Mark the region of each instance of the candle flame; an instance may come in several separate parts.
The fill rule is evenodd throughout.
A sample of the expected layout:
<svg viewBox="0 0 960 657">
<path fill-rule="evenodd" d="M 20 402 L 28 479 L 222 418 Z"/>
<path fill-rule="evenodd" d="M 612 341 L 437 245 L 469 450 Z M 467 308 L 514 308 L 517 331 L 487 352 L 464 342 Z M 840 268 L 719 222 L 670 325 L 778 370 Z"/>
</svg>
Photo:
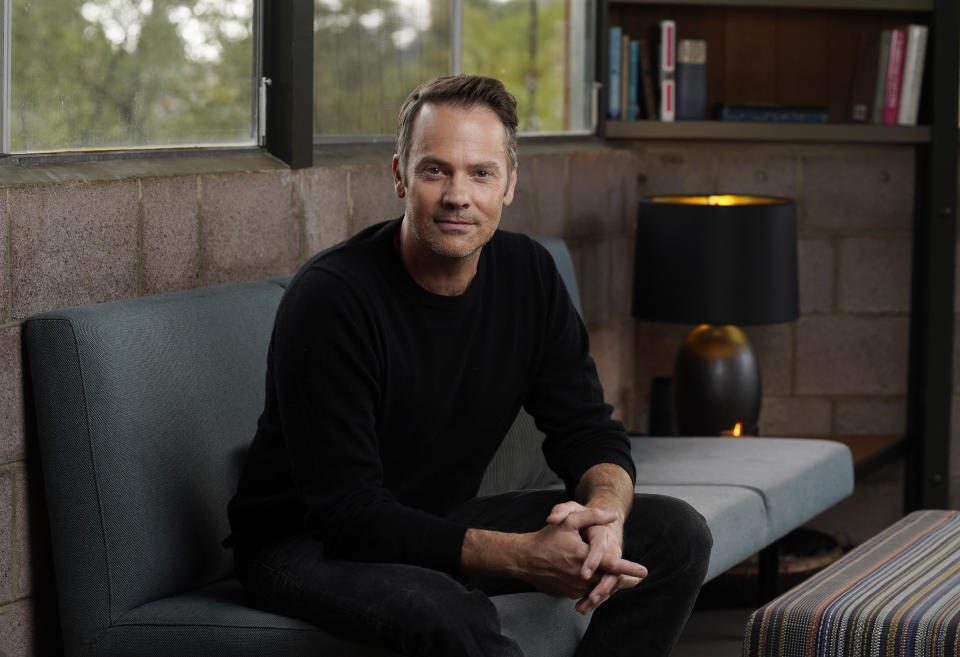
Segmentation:
<svg viewBox="0 0 960 657">
<path fill-rule="evenodd" d="M 736 423 L 732 431 L 732 435 L 735 437 L 740 437 L 742 433 L 742 425 L 740 422 Z"/>
</svg>

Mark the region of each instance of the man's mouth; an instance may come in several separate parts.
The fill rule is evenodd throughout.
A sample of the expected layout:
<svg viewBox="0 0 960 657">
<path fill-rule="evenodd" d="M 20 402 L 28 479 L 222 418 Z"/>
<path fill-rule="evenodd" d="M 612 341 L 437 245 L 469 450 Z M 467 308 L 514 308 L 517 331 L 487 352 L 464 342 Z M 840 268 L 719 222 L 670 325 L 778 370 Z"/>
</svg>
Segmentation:
<svg viewBox="0 0 960 657">
<path fill-rule="evenodd" d="M 456 226 L 466 226 L 473 225 L 477 222 L 466 218 L 456 217 L 434 217 L 434 223 Z"/>
</svg>

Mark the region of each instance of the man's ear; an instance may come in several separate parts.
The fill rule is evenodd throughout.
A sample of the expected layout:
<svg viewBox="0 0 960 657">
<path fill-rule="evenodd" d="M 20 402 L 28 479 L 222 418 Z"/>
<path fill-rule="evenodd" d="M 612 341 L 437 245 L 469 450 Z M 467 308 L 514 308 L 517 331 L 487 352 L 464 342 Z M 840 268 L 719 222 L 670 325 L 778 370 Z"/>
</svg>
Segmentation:
<svg viewBox="0 0 960 657">
<path fill-rule="evenodd" d="M 509 206 L 514 197 L 514 194 L 517 181 L 517 164 L 515 164 L 511 172 L 506 190 L 504 196 L 502 206 Z"/>
<path fill-rule="evenodd" d="M 399 155 L 394 154 L 392 162 L 392 169 L 394 177 L 395 191 L 398 198 L 404 198 L 406 194 L 405 187 L 402 177 L 403 172 L 400 167 Z"/>
</svg>

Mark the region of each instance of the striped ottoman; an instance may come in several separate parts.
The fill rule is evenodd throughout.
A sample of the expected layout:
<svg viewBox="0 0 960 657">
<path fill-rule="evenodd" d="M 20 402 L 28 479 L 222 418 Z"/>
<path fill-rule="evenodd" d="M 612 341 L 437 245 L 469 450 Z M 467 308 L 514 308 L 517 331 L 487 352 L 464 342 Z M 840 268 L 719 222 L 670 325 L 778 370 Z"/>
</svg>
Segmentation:
<svg viewBox="0 0 960 657">
<path fill-rule="evenodd" d="M 743 655 L 750 657 L 865 657 L 869 656 L 910 657 L 960 657 L 960 511 L 918 511 L 907 516 L 854 550 L 821 572 L 754 612 L 746 626 Z"/>
</svg>

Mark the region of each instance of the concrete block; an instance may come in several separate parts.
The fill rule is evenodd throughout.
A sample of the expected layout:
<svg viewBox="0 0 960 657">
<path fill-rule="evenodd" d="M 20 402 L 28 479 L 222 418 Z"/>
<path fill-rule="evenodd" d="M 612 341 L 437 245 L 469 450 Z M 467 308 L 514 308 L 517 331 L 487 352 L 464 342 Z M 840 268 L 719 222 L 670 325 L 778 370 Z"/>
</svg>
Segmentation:
<svg viewBox="0 0 960 657">
<path fill-rule="evenodd" d="M 349 235 L 348 171 L 346 167 L 327 167 L 306 169 L 301 172 L 303 201 L 306 229 L 306 257 L 345 240 Z"/>
<path fill-rule="evenodd" d="M 10 224 L 7 209 L 7 189 L 0 189 L 0 323 L 10 321 L 10 269 L 11 263 L 8 256 L 10 244 L 9 226 Z"/>
<path fill-rule="evenodd" d="M 633 235 L 621 235 L 611 238 L 611 267 L 609 291 L 610 298 L 609 300 L 611 317 L 627 319 L 631 316 L 633 284 L 634 254 L 635 247 Z"/>
<path fill-rule="evenodd" d="M 902 463 L 893 463 L 857 481 L 854 493 L 808 523 L 807 526 L 827 533 L 840 539 L 842 543 L 858 545 L 875 535 L 901 518 L 903 514 L 903 470 Z"/>
<path fill-rule="evenodd" d="M 15 603 L 0 607 L 0 654 L 4 657 L 46 657 L 36 652 L 35 646 L 38 642 L 35 638 L 33 607 L 30 600 L 22 600 Z"/>
<path fill-rule="evenodd" d="M 649 148 L 642 153 L 637 177 L 639 196 L 675 194 L 691 194 L 698 195 L 716 192 L 715 177 L 716 158 L 714 152 L 697 145 L 686 146 L 678 144 L 669 146 Z"/>
<path fill-rule="evenodd" d="M 21 466 L 14 469 L 14 487 L 15 511 L 12 548 L 16 574 L 15 591 L 16 597 L 26 597 L 30 595 L 32 587 L 32 580 L 30 538 L 29 523 L 30 519 L 29 502 L 31 498 L 28 493 L 27 471 L 25 467 Z"/>
<path fill-rule="evenodd" d="M 403 215 L 404 211 L 404 201 L 396 196 L 391 166 L 391 162 L 388 158 L 381 164 L 350 167 L 348 188 L 350 192 L 351 213 L 349 234 L 353 235 L 368 226 Z"/>
<path fill-rule="evenodd" d="M 869 229 L 908 231 L 912 223 L 913 203 L 914 148 L 903 146 L 852 145 L 835 147 L 829 152 L 803 154 L 803 179 L 800 196 L 805 202 L 800 228 L 846 232 Z"/>
<path fill-rule="evenodd" d="M 537 217 L 536 204 L 537 198 L 532 180 L 519 175 L 511 205 L 503 207 L 501 218 L 500 228 L 508 231 L 524 233 L 530 235 L 536 233 Z"/>
<path fill-rule="evenodd" d="M 694 327 L 687 325 L 636 320 L 635 325 L 635 372 L 634 383 L 635 395 L 639 403 L 645 407 L 649 406 L 652 378 L 661 376 L 672 377 L 677 354 L 686 336 Z M 645 424 L 641 429 L 646 430 Z"/>
<path fill-rule="evenodd" d="M 200 279 L 200 244 L 198 180 L 194 175 L 184 177 L 149 179 L 141 181 L 141 200 L 143 216 L 142 290 L 144 294 L 154 294 L 197 287 Z"/>
<path fill-rule="evenodd" d="M 633 176 L 633 171 L 624 171 L 632 161 L 628 153 L 609 150 L 592 152 L 578 152 L 569 156 L 568 214 L 567 218 L 566 235 L 574 237 L 593 237 L 619 233 L 624 222 L 624 190 L 625 180 Z"/>
<path fill-rule="evenodd" d="M 18 542 L 16 538 L 16 501 L 14 492 L 15 484 L 15 468 L 8 467 L 0 471 L 0 604 L 10 602 L 18 598 L 18 593 L 16 549 Z"/>
<path fill-rule="evenodd" d="M 781 197 L 795 199 L 798 195 L 797 174 L 798 158 L 794 155 L 771 152 L 764 147 L 740 147 L 729 150 L 719 150 L 716 155 L 717 159 L 716 191 L 720 193 L 747 194 Z"/>
<path fill-rule="evenodd" d="M 298 175 L 287 172 L 202 176 L 201 181 L 201 281 L 203 285 L 252 280 L 293 273 L 301 263 L 299 200 Z"/>
<path fill-rule="evenodd" d="M 25 444 L 22 366 L 21 347 L 21 327 L 15 326 L 0 330 L 0 465 L 25 458 Z"/>
<path fill-rule="evenodd" d="M 906 393 L 908 340 L 908 318 L 904 316 L 814 316 L 801 318 L 797 323 L 796 372 L 795 392 L 800 394 L 901 395 Z"/>
<path fill-rule="evenodd" d="M 902 435 L 906 428 L 906 400 L 902 397 L 890 397 L 888 398 L 847 399 L 841 398 L 835 400 L 835 423 L 834 432 L 838 435 Z"/>
<path fill-rule="evenodd" d="M 834 310 L 835 289 L 834 247 L 831 239 L 803 238 L 798 240 L 798 285 L 800 314 L 828 313 Z"/>
<path fill-rule="evenodd" d="M 742 327 L 753 346 L 759 362 L 763 395 L 789 395 L 792 391 L 794 348 L 793 322 L 776 324 Z"/>
<path fill-rule="evenodd" d="M 138 185 L 135 180 L 97 184 L 70 184 L 13 188 L 9 189 L 9 208 L 12 218 L 12 244 L 13 318 L 20 319 L 41 311 L 67 306 L 82 305 L 131 297 L 137 294 L 138 268 L 137 228 L 138 220 Z"/>
<path fill-rule="evenodd" d="M 809 397 L 763 396 L 759 421 L 759 430 L 761 436 L 781 436 L 796 437 L 823 436 L 831 434 L 831 403 L 829 399 Z"/>
<path fill-rule="evenodd" d="M 521 162 L 519 173 L 520 177 L 531 176 L 535 197 L 537 220 L 537 233 L 543 235 L 564 236 L 567 221 L 568 203 L 568 173 L 569 161 L 566 155 L 540 155 L 532 158 L 528 167 L 525 160 Z"/>
<path fill-rule="evenodd" d="M 839 243 L 839 311 L 844 312 L 910 312 L 911 245 L 909 234 L 901 237 L 863 237 L 842 239 Z"/>
<path fill-rule="evenodd" d="M 611 318 L 610 303 L 611 262 L 612 258 L 612 240 L 600 238 L 583 244 L 581 250 L 582 264 L 579 270 L 579 278 L 578 282 L 581 296 L 584 321 L 588 324 L 604 322 Z"/>
</svg>

